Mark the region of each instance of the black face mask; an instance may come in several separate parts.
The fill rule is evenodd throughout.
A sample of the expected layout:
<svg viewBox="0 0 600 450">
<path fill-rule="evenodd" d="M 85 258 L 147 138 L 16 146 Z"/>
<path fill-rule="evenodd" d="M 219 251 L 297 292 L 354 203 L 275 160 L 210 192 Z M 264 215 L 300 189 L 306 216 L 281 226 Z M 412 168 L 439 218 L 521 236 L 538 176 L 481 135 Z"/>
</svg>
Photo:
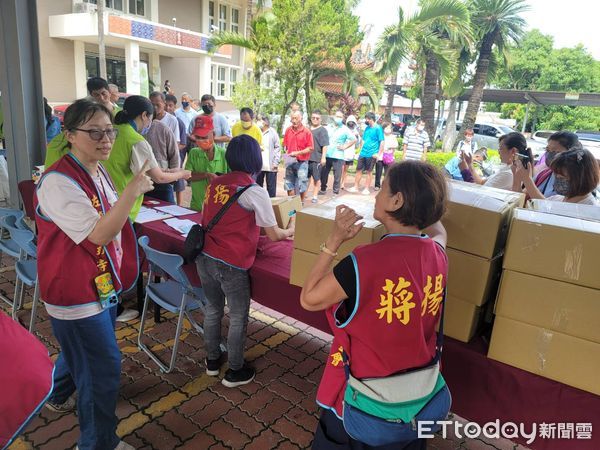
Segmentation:
<svg viewBox="0 0 600 450">
<path fill-rule="evenodd" d="M 212 106 L 208 105 L 202 105 L 202 109 L 205 114 L 211 114 L 214 110 L 214 108 Z"/>
</svg>

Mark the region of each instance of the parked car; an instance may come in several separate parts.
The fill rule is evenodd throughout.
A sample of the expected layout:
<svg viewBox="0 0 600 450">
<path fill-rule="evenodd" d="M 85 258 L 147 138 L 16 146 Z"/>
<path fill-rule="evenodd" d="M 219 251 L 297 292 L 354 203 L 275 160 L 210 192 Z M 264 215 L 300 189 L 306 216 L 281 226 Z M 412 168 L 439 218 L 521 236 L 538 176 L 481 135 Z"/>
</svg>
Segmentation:
<svg viewBox="0 0 600 450">
<path fill-rule="evenodd" d="M 70 103 L 68 104 L 64 104 L 58 105 L 53 107 L 53 112 L 59 119 L 62 125 L 64 118 L 64 114 Z M 121 108 L 122 108 L 126 98 L 130 96 L 132 94 L 124 93 L 119 93 L 119 98 L 117 102 L 117 105 Z"/>
<path fill-rule="evenodd" d="M 593 154 L 596 159 L 600 161 L 600 132 L 594 131 L 589 131 L 577 130 L 576 133 L 582 146 L 588 150 Z"/>
<path fill-rule="evenodd" d="M 485 147 L 489 149 L 498 150 L 499 145 L 498 138 L 503 135 L 517 131 L 504 125 L 489 123 L 475 123 L 473 128 L 474 134 L 474 140 L 478 147 Z M 531 139 L 526 139 L 528 146 L 532 151 L 536 160 L 545 152 L 546 142 L 545 140 L 542 142 Z M 457 122 L 456 127 L 458 132 L 463 122 L 461 122 Z"/>
<path fill-rule="evenodd" d="M 547 143 L 547 139 L 556 131 L 548 130 L 540 130 L 535 132 L 531 135 L 531 139 L 537 142 Z"/>
</svg>

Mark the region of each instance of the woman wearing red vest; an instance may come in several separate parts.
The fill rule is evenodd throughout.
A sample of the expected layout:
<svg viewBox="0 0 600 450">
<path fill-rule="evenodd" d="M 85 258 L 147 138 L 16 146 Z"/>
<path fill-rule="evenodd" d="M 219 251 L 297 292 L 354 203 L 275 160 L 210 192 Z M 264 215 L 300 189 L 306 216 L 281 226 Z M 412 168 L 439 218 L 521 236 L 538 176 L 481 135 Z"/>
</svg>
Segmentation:
<svg viewBox="0 0 600 450">
<path fill-rule="evenodd" d="M 38 228 L 38 270 L 40 294 L 51 320 L 53 331 L 61 347 L 54 375 L 54 389 L 46 406 L 56 412 L 69 412 L 75 408 L 74 394 L 77 390 L 77 408 L 80 427 L 78 449 L 133 449 L 116 435 L 117 419 L 115 412 L 119 389 L 121 358 L 114 331 L 117 295 L 133 286 L 138 274 L 137 242 L 128 216 L 137 197 L 152 189 L 152 181 L 145 175 L 146 165 L 132 179 L 119 198 L 109 175 L 98 162 L 109 158 L 116 133 L 110 112 L 103 105 L 83 99 L 75 102 L 65 111 L 64 126 L 70 152 L 50 167 L 40 180 L 36 193 L 36 224 Z"/>
<path fill-rule="evenodd" d="M 203 251 L 196 261 L 198 272 L 207 300 L 204 322 L 204 338 L 207 350 L 206 373 L 210 376 L 217 376 L 223 363 L 220 347 L 221 335 L 221 322 L 224 312 L 225 298 L 227 298 L 230 319 L 227 344 L 227 357 L 229 367 L 221 383 L 227 387 L 235 387 L 252 382 L 256 371 L 244 363 L 244 349 L 250 302 L 250 283 L 248 271 L 254 263 L 259 237 L 259 227 L 264 228 L 266 235 L 273 241 L 283 240 L 294 234 L 294 222 L 285 230 L 278 227 L 267 191 L 256 184 L 253 177 L 262 170 L 261 148 L 255 139 L 247 135 L 241 135 L 232 139 L 228 145 L 225 157 L 231 172 L 213 179 L 207 189 L 203 209 L 203 223 L 208 224 L 234 193 L 246 186 L 250 186 L 240 196 L 206 236 Z"/>
<path fill-rule="evenodd" d="M 301 305 L 311 311 L 325 310 L 334 338 L 317 395 L 317 402 L 323 409 L 313 444 L 313 449 L 361 449 L 374 448 L 351 438 L 344 429 L 342 409 L 346 384 L 343 355 L 347 356 L 352 375 L 358 379 L 387 377 L 404 371 L 428 365 L 436 355 L 436 327 L 439 322 L 447 276 L 446 233 L 440 221 L 446 207 L 446 183 L 442 174 L 431 165 L 418 161 L 405 161 L 391 167 L 376 198 L 374 217 L 382 223 L 388 233 L 378 242 L 358 247 L 331 270 L 331 264 L 341 244 L 355 236 L 362 227 L 354 210 L 340 205 L 337 209 L 334 230 L 321 247 L 322 251 L 307 279 L 301 294 Z M 424 448 L 425 440 L 416 440 L 379 448 L 383 449 Z"/>
</svg>

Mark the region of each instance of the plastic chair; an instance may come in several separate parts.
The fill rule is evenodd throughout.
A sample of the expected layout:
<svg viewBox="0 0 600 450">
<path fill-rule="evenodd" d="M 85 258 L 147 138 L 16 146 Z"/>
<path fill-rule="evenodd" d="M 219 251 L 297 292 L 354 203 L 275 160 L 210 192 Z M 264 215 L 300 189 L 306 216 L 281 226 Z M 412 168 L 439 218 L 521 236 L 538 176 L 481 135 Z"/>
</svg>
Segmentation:
<svg viewBox="0 0 600 450">
<path fill-rule="evenodd" d="M 24 213 L 18 209 L 0 208 L 0 262 L 3 254 L 6 254 L 14 258 L 19 259 L 21 256 L 21 250 L 15 241 L 11 238 L 4 238 L 5 232 L 7 231 L 1 222 L 5 218 L 12 217 L 15 219 L 12 223 L 14 227 L 21 227 L 25 226 L 23 221 Z M 0 293 L 0 298 L 10 306 L 14 311 L 14 302 L 4 295 L 5 294 Z"/>
<path fill-rule="evenodd" d="M 149 265 L 148 279 L 141 318 L 138 339 L 138 347 L 154 360 L 163 372 L 168 373 L 174 368 L 184 317 L 188 319 L 197 331 L 203 334 L 203 329 L 191 316 L 191 312 L 200 309 L 203 313 L 206 303 L 206 299 L 202 288 L 193 287 L 182 268 L 184 261 L 182 256 L 163 252 L 154 249 L 149 246 L 149 240 L 148 236 L 141 236 L 138 241 L 146 255 Z M 178 315 L 174 343 L 169 365 L 164 362 L 142 342 L 146 314 L 150 300 L 167 310 Z M 170 277 L 165 282 L 152 282 L 154 276 Z"/>
<path fill-rule="evenodd" d="M 19 220 L 16 216 L 5 216 L 0 221 L 1 226 L 9 231 L 12 239 L 20 249 L 20 256 L 15 265 L 16 278 L 15 289 L 15 295 L 12 307 L 12 316 L 15 320 L 17 312 L 23 304 L 24 290 L 25 285 L 35 288 L 33 297 L 29 331 L 33 334 L 35 322 L 39 295 L 37 272 L 37 247 L 35 243 L 35 236 L 31 230 L 18 228 L 17 227 Z"/>
</svg>

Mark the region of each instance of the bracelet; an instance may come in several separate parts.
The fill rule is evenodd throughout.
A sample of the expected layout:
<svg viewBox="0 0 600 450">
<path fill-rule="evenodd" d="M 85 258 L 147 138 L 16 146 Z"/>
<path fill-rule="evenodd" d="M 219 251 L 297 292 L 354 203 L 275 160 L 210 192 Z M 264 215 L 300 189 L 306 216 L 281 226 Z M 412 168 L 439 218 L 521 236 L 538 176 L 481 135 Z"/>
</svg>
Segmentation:
<svg viewBox="0 0 600 450">
<path fill-rule="evenodd" d="M 335 257 L 339 254 L 337 252 L 331 251 L 331 250 L 327 248 L 325 243 L 322 243 L 320 246 L 320 251 L 324 253 L 333 257 Z"/>
</svg>

